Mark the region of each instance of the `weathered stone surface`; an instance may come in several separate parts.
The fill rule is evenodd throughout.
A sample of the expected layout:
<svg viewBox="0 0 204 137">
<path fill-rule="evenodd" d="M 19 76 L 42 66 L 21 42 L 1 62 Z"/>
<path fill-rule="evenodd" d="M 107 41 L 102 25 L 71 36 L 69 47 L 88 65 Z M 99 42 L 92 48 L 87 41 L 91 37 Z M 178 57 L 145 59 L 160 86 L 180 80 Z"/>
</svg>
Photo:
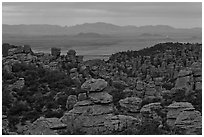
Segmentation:
<svg viewBox="0 0 204 137">
<path fill-rule="evenodd" d="M 153 112 L 154 111 L 158 111 L 162 109 L 161 103 L 159 102 L 155 102 L 157 103 L 152 103 L 145 105 L 141 108 L 140 113 L 145 114 L 149 114 Z"/>
<path fill-rule="evenodd" d="M 180 70 L 178 76 L 179 77 L 184 77 L 189 75 L 192 74 L 192 71 L 188 70 Z"/>
<path fill-rule="evenodd" d="M 190 135 L 202 134 L 202 117 L 200 112 L 199 111 L 185 110 L 179 114 L 175 122 L 175 126 L 180 128 L 183 129 L 185 134 Z"/>
<path fill-rule="evenodd" d="M 78 96 L 78 101 L 82 101 L 87 99 L 87 97 L 86 93 L 79 93 Z"/>
<path fill-rule="evenodd" d="M 69 113 L 81 115 L 81 114 L 86 115 L 99 115 L 108 114 L 113 112 L 113 106 L 111 105 L 93 105 L 89 106 L 80 106 L 74 107 L 71 111 L 70 109 Z"/>
<path fill-rule="evenodd" d="M 91 100 L 95 103 L 103 103 L 101 104 L 111 103 L 113 101 L 113 97 L 109 94 L 105 92 L 100 92 L 96 93 L 91 93 L 88 95 Z"/>
<path fill-rule="evenodd" d="M 31 124 L 31 123 L 26 126 L 18 126 L 18 132 L 21 132 L 22 134 L 29 135 L 29 134 L 32 135 L 57 135 L 56 131 L 54 131 L 58 129 L 62 129 L 66 128 L 67 125 L 61 122 L 60 122 L 58 118 L 48 118 L 40 117 L 40 118 L 36 120 L 36 121 Z"/>
<path fill-rule="evenodd" d="M 105 88 L 106 88 L 108 83 L 103 79 L 94 79 L 92 78 L 88 80 L 83 83 L 81 87 L 82 90 L 91 91 L 101 91 Z"/>
<path fill-rule="evenodd" d="M 195 90 L 202 90 L 202 82 L 196 82 L 195 85 Z"/>
<path fill-rule="evenodd" d="M 72 95 L 68 96 L 68 97 L 66 105 L 66 108 L 69 110 L 73 108 L 74 104 L 76 104 L 77 100 L 77 96 L 75 95 Z"/>
<path fill-rule="evenodd" d="M 123 81 L 119 80 L 114 80 L 112 83 L 113 86 L 118 89 L 124 89 L 129 86 L 128 85 L 128 84 Z"/>
<path fill-rule="evenodd" d="M 135 97 L 128 97 L 124 99 L 121 99 L 119 102 L 120 106 L 131 112 L 138 112 L 139 111 L 142 100 L 141 98 Z"/>
<path fill-rule="evenodd" d="M 88 100 L 82 100 L 84 101 L 80 101 L 75 104 L 74 107 L 81 106 L 89 106 L 94 104 L 92 101 Z"/>
<path fill-rule="evenodd" d="M 194 109 L 194 108 L 192 104 L 187 102 L 175 102 L 171 104 L 166 108 L 168 108 L 167 119 L 167 124 L 171 127 L 173 127 L 176 120 L 176 119 L 181 112 L 187 109 L 195 110 Z"/>
<path fill-rule="evenodd" d="M 70 117 L 69 122 L 72 121 L 72 125 L 71 123 L 68 127 L 68 131 L 69 131 L 72 133 L 77 132 L 75 131 L 82 132 L 83 134 L 94 135 L 99 135 L 104 134 L 102 135 L 108 134 L 112 134 L 115 132 L 120 132 L 129 129 L 135 130 L 133 127 L 137 126 L 139 122 L 139 120 L 138 119 L 131 116 L 119 115 L 106 114 L 104 115 L 90 116 L 86 116 L 82 115 L 74 118 L 75 117 Z"/>
</svg>

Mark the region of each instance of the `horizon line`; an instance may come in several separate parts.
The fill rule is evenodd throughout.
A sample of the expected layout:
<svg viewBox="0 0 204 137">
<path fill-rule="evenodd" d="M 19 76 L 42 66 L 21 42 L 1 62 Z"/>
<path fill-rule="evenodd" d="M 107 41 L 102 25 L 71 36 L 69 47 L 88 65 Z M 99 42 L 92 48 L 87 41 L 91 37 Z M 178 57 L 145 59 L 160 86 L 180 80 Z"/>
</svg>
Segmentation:
<svg viewBox="0 0 204 137">
<path fill-rule="evenodd" d="M 155 26 L 166 26 L 176 29 L 194 29 L 199 28 L 197 29 L 202 29 L 202 25 L 201 27 L 196 26 L 198 27 L 186 27 L 184 28 L 171 26 L 171 25 L 162 24 L 154 25 L 144 25 L 140 26 L 134 25 L 119 25 L 111 23 L 105 22 L 93 22 L 95 23 L 91 22 L 86 22 L 84 23 L 72 25 L 67 26 L 69 25 L 52 24 L 47 24 L 41 23 L 37 24 L 39 23 L 31 24 L 6 24 L 2 23 L 2 25 L 8 25 L 12 26 L 23 25 L 45 25 L 54 26 L 67 27 L 71 27 L 79 25 L 90 24 L 102 23 L 106 24 L 113 25 L 121 27 L 131 26 L 136 27 L 141 27 L 150 26 L 154 27 Z"/>
</svg>

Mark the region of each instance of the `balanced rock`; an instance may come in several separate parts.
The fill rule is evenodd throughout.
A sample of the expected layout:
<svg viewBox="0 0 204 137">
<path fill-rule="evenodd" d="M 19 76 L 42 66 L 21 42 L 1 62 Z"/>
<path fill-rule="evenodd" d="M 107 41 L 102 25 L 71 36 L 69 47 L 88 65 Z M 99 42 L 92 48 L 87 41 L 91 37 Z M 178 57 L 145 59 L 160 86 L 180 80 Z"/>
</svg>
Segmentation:
<svg viewBox="0 0 204 137">
<path fill-rule="evenodd" d="M 124 99 L 121 99 L 119 102 L 119 103 L 121 107 L 130 112 L 138 112 L 139 111 L 142 100 L 141 98 L 135 97 L 128 97 Z"/>
<path fill-rule="evenodd" d="M 92 78 L 88 80 L 83 83 L 81 87 L 82 90 L 88 91 L 92 92 L 90 91 L 101 91 L 105 88 L 107 87 L 108 83 L 103 79 L 94 79 Z"/>
<path fill-rule="evenodd" d="M 111 103 L 113 99 L 113 97 L 109 94 L 105 92 L 99 92 L 95 93 L 91 93 L 88 95 L 91 100 L 95 103 L 103 103 L 101 104 Z"/>
</svg>

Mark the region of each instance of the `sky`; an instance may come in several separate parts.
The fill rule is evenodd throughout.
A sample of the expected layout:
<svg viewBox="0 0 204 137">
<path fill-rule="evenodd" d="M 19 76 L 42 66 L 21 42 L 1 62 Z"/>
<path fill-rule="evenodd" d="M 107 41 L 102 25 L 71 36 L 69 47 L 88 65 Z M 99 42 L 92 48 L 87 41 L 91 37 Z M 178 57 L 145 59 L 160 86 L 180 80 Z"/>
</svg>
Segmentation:
<svg viewBox="0 0 204 137">
<path fill-rule="evenodd" d="M 2 23 L 5 24 L 46 24 L 66 26 L 72 26 L 78 24 L 100 22 L 104 22 L 122 26 L 129 25 L 141 26 L 148 25 L 169 25 L 176 28 L 183 28 L 202 27 L 202 2 L 196 2 L 182 3 L 174 2 L 168 3 L 166 2 L 162 3 L 156 2 L 152 3 L 148 2 L 143 3 L 141 2 L 119 2 L 115 3 L 105 2 L 94 2 L 96 3 L 90 2 L 64 2 L 66 3 L 58 2 L 26 2 L 16 2 L 18 3 L 10 2 L 2 2 Z"/>
</svg>

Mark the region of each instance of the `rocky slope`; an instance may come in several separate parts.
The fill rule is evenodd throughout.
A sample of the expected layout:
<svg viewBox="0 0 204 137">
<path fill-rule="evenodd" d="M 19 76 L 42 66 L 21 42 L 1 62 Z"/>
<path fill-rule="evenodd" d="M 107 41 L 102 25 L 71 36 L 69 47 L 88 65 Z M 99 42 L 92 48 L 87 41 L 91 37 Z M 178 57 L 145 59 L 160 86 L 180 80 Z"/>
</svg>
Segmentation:
<svg viewBox="0 0 204 137">
<path fill-rule="evenodd" d="M 93 60 L 84 62 L 82 56 L 76 56 L 75 50 L 69 50 L 66 55 L 60 55 L 60 49 L 56 48 L 51 48 L 51 54 L 38 53 L 34 53 L 29 46 L 15 46 L 7 44 L 3 44 L 4 52 L 2 60 L 2 64 L 3 77 L 2 84 L 3 88 L 2 93 L 2 123 L 3 134 L 27 134 L 36 135 L 43 134 L 47 135 L 66 134 L 88 134 L 92 135 L 109 134 L 115 135 L 128 134 L 189 134 L 202 134 L 202 53 L 201 44 L 179 43 L 161 43 L 152 47 L 137 51 L 130 51 L 113 54 L 108 61 L 98 60 Z"/>
</svg>

